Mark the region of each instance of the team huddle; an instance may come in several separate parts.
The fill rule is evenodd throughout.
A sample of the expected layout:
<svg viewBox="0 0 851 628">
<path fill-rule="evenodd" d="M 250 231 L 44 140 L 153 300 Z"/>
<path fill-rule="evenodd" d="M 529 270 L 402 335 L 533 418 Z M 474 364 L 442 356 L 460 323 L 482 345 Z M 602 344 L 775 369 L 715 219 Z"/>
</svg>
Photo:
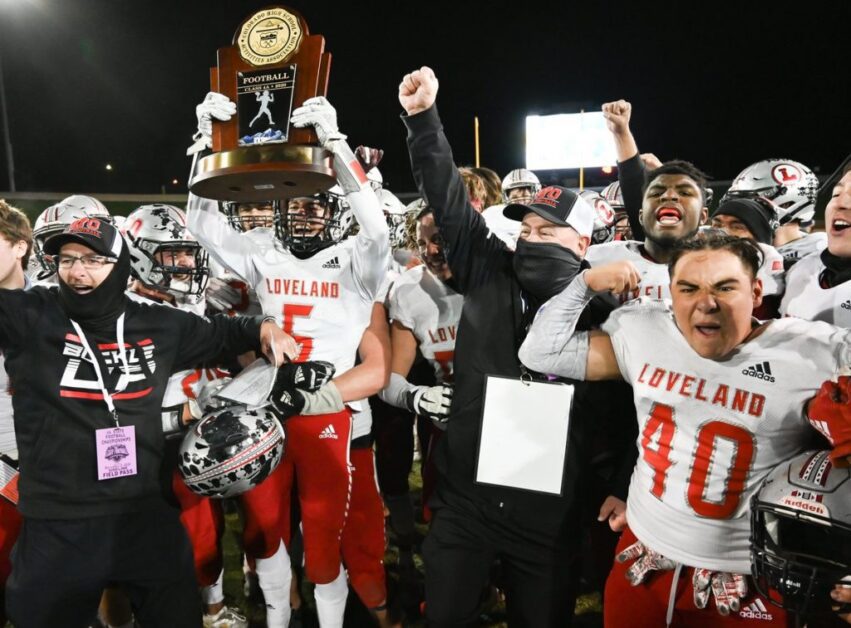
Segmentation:
<svg viewBox="0 0 851 628">
<path fill-rule="evenodd" d="M 414 551 L 424 557 L 424 614 L 429 626 L 473 626 L 490 591 L 502 591 L 511 626 L 570 626 L 585 560 L 601 565 L 592 582 L 602 591 L 606 627 L 851 624 L 851 330 L 851 167 L 839 172 L 825 214 L 825 233 L 812 232 L 819 181 L 808 167 L 788 159 L 766 159 L 745 168 L 715 205 L 705 174 L 689 162 L 640 154 L 630 128 L 631 105 L 621 100 L 602 107 L 618 153 L 619 180 L 599 192 L 542 185 L 534 172 L 518 168 L 502 179 L 486 168 L 457 168 L 436 109 L 437 77 L 426 67 L 406 75 L 398 87 L 412 168 L 421 198 L 406 206 L 382 184 L 379 150 L 350 147 L 326 98 L 311 98 L 293 112 L 292 125 L 312 128 L 333 159 L 337 185 L 314 196 L 256 202 L 218 202 L 190 195 L 185 209 L 155 203 L 115 217 L 95 198 L 73 195 L 42 211 L 31 229 L 24 214 L 0 201 L 0 345 L 5 366 L 0 411 L 0 579 L 6 594 L 0 617 L 16 626 L 249 626 L 240 609 L 224 604 L 224 498 L 231 500 L 241 520 L 245 584 L 262 594 L 267 627 L 282 628 L 300 621 L 299 574 L 312 583 L 320 627 L 342 626 L 350 587 L 378 626 L 401 626 L 405 620 L 387 589 L 385 525 L 395 537 L 401 567 L 414 571 Z M 574 387 L 561 493 L 555 496 L 474 481 L 489 376 Z M 194 160 L 211 145 L 212 124 L 235 115 L 235 105 L 213 92 L 199 105 Z M 420 551 L 408 482 L 417 434 L 422 449 L 423 519 L 431 526 Z M 261 403 L 251 403 L 226 393 L 250 377 L 266 378 Z M 130 519 L 160 535 L 133 537 Z"/>
</svg>

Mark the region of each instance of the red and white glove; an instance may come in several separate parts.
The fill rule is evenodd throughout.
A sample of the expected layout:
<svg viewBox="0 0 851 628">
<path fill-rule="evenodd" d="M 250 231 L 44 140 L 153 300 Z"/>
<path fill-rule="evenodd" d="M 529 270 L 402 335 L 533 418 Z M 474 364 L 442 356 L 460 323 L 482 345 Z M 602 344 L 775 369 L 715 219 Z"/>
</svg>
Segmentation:
<svg viewBox="0 0 851 628">
<path fill-rule="evenodd" d="M 696 607 L 702 609 L 706 608 L 711 593 L 715 601 L 716 608 L 719 614 L 725 616 L 739 611 L 741 607 L 740 600 L 747 596 L 747 582 L 745 576 L 740 574 L 713 571 L 708 569 L 696 568 L 693 576 L 694 602 Z"/>
<path fill-rule="evenodd" d="M 615 557 L 619 563 L 624 563 L 635 558 L 635 562 L 627 569 L 626 576 L 632 586 L 636 586 L 643 582 L 649 573 L 655 571 L 673 570 L 676 566 L 676 562 L 667 558 L 645 546 L 639 540 L 637 542 L 629 546 Z"/>
<path fill-rule="evenodd" d="M 824 382 L 815 396 L 808 402 L 807 417 L 811 425 L 828 439 L 833 448 L 830 459 L 835 463 L 851 455 L 851 402 L 851 376 L 840 376 L 837 382 L 829 381 Z"/>
</svg>

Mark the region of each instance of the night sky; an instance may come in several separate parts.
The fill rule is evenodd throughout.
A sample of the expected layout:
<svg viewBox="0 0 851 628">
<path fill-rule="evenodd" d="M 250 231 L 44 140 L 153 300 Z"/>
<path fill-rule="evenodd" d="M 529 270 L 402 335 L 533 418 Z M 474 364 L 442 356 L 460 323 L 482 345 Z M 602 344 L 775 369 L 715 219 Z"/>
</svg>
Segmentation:
<svg viewBox="0 0 851 628">
<path fill-rule="evenodd" d="M 641 150 L 692 160 L 716 179 L 729 179 L 750 162 L 772 156 L 791 157 L 827 175 L 851 152 L 851 126 L 848 60 L 851 2 L 828 2 L 550 2 L 329 2 L 294 0 L 288 5 L 303 13 L 312 33 L 322 33 L 333 56 L 329 98 L 338 110 L 340 126 L 353 146 L 361 143 L 386 149 L 381 169 L 394 192 L 413 191 L 396 92 L 401 75 L 426 63 L 434 68 L 441 82 L 438 103 L 458 164 L 474 161 L 472 116 L 480 118 L 482 164 L 504 173 L 523 164 L 525 115 L 596 109 L 605 101 L 622 97 L 634 104 L 633 125 Z M 267 1 L 0 0 L 0 38 L 18 191 L 158 193 L 184 191 L 189 162 L 183 154 L 195 129 L 194 108 L 208 90 L 208 73 L 218 47 L 229 44 L 239 22 Z M 0 156 L 0 190 L 6 189 L 4 154 Z"/>
</svg>

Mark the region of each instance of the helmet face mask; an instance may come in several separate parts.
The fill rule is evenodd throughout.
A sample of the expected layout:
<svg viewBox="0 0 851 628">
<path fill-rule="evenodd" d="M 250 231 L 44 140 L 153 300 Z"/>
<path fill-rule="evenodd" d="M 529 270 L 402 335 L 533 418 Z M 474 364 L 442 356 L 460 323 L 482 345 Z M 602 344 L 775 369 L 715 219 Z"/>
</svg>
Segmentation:
<svg viewBox="0 0 851 628">
<path fill-rule="evenodd" d="M 280 217 L 277 201 L 272 201 L 249 203 L 230 201 L 223 203 L 224 210 L 230 224 L 236 231 L 246 232 L 256 228 L 274 228 Z"/>
<path fill-rule="evenodd" d="M 836 584 L 851 583 L 851 480 L 848 469 L 834 468 L 825 452 L 806 452 L 779 466 L 771 473 L 751 502 L 751 551 L 752 571 L 757 590 L 774 604 L 805 618 L 823 617 L 832 614 L 830 592 Z"/>
<path fill-rule="evenodd" d="M 523 198 L 530 196 L 524 205 L 530 203 L 537 193 L 541 188 L 541 183 L 537 176 L 531 171 L 524 168 L 512 170 L 503 180 L 502 185 L 503 202 L 508 203 L 516 202 L 520 203 L 524 202 L 515 194 L 512 200 L 511 190 L 527 188 L 529 190 Z"/>
<path fill-rule="evenodd" d="M 738 197 L 760 197 L 769 201 L 776 207 L 779 223 L 783 225 L 795 220 L 805 224 L 813 220 L 815 213 L 815 205 L 819 184 L 817 176 L 804 164 L 792 160 L 782 159 L 766 159 L 750 165 L 737 175 L 722 200 Z"/>
<path fill-rule="evenodd" d="M 201 295 L 206 287 L 210 274 L 208 254 L 187 230 L 185 216 L 181 210 L 170 205 L 157 204 L 140 206 L 127 217 L 122 232 L 127 242 L 130 255 L 132 275 L 146 286 L 175 296 L 192 295 Z M 191 256 L 192 264 L 180 263 L 179 257 Z"/>
<path fill-rule="evenodd" d="M 312 196 L 289 199 L 285 207 L 279 210 L 280 217 L 276 225 L 276 234 L 280 241 L 295 254 L 309 256 L 342 240 L 348 234 L 353 222 L 351 210 L 343 197 L 332 189 L 330 192 Z"/>
</svg>

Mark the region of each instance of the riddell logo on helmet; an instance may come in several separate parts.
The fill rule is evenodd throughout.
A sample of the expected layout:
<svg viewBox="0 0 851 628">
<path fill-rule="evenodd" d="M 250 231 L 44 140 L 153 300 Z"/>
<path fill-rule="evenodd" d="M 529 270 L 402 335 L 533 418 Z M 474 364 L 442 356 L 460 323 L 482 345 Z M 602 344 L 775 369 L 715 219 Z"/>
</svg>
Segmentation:
<svg viewBox="0 0 851 628">
<path fill-rule="evenodd" d="M 95 218 L 85 217 L 75 221 L 69 226 L 68 231 L 70 233 L 91 235 L 100 238 L 101 236 L 101 221 Z"/>
</svg>

